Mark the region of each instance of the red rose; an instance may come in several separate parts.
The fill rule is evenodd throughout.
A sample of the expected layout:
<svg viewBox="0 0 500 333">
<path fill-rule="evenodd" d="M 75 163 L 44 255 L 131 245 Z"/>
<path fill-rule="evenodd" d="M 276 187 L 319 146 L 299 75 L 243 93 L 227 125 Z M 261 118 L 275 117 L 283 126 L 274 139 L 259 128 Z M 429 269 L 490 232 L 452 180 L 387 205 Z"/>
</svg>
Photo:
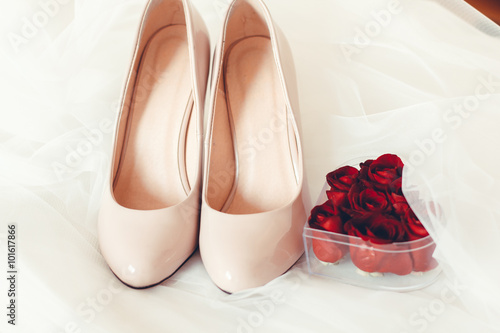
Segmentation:
<svg viewBox="0 0 500 333">
<path fill-rule="evenodd" d="M 343 233 L 343 221 L 339 210 L 331 205 L 330 201 L 327 201 L 319 206 L 314 207 L 311 212 L 311 216 L 309 218 L 309 225 L 313 228 L 341 234 Z M 319 232 L 313 232 L 313 250 L 317 258 L 322 261 L 334 263 L 341 259 L 344 256 L 348 249 L 347 245 L 337 244 L 331 241 L 336 236 Z"/>
<path fill-rule="evenodd" d="M 345 166 L 338 169 L 327 174 L 326 179 L 332 190 L 336 191 L 345 192 L 347 193 L 351 187 L 354 183 L 358 175 L 359 171 L 355 168 L 351 166 Z"/>
<path fill-rule="evenodd" d="M 313 232 L 312 247 L 315 254 L 318 259 L 324 262 L 335 263 L 344 257 L 344 255 L 348 252 L 349 246 L 335 242 L 345 242 L 345 235 L 341 234 L 329 234 L 320 231 L 314 230 Z"/>
<path fill-rule="evenodd" d="M 370 214 L 372 215 L 367 215 L 357 218 L 353 218 L 345 223 L 344 228 L 348 235 L 359 237 L 364 240 L 377 244 L 385 244 L 395 242 L 400 242 L 405 240 L 406 234 L 403 224 L 391 215 L 385 214 Z"/>
<path fill-rule="evenodd" d="M 368 165 L 367 176 L 369 180 L 370 180 L 374 187 L 381 189 L 386 189 L 389 185 L 402 176 L 403 163 L 400 158 L 396 155 L 390 154 L 384 154 L 379 157 Z"/>
<path fill-rule="evenodd" d="M 359 215 L 359 214 L 363 215 L 367 213 L 378 213 L 387 212 L 390 208 L 390 204 L 386 195 L 382 192 L 380 192 L 372 188 L 368 188 L 364 187 L 361 183 L 355 183 L 351 188 L 347 195 L 348 200 L 350 205 L 350 209 L 355 212 L 353 216 Z"/>
<path fill-rule="evenodd" d="M 351 260 L 355 266 L 361 270 L 366 272 L 393 273 L 399 275 L 406 275 L 411 273 L 413 269 L 412 259 L 409 251 L 405 251 L 408 247 L 403 244 L 392 243 L 388 244 L 374 244 L 370 242 L 366 242 L 358 238 L 352 238 L 350 241 L 351 245 L 350 248 Z"/>
<path fill-rule="evenodd" d="M 343 222 L 339 211 L 328 201 L 327 201 L 321 205 L 317 206 L 312 209 L 311 214 L 309 218 L 309 225 L 313 228 L 320 229 L 332 232 L 343 233 Z"/>
<path fill-rule="evenodd" d="M 350 189 L 354 183 L 358 175 L 358 171 L 356 168 L 349 166 L 344 166 L 334 171 L 329 173 L 326 177 L 327 181 L 331 188 L 326 193 L 333 206 L 338 207 L 344 206 L 347 202 L 347 194 Z"/>
</svg>

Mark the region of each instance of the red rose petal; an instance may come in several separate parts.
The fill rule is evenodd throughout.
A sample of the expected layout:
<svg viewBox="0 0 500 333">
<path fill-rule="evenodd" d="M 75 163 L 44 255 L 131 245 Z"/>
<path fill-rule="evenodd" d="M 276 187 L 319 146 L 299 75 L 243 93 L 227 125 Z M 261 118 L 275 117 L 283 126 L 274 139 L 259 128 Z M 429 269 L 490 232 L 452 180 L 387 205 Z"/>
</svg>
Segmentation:
<svg viewBox="0 0 500 333">
<path fill-rule="evenodd" d="M 327 174 L 326 179 L 328 184 L 330 185 L 331 189 L 344 192 L 348 192 L 350 188 L 353 184 L 358 175 L 359 171 L 355 168 L 351 166 L 345 166 L 338 169 Z"/>
</svg>

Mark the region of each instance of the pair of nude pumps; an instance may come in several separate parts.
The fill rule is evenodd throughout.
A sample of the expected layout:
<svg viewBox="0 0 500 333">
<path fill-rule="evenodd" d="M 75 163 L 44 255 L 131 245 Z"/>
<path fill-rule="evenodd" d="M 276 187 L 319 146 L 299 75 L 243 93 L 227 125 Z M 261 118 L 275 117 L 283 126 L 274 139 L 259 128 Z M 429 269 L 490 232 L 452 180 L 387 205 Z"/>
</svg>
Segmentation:
<svg viewBox="0 0 500 333">
<path fill-rule="evenodd" d="M 302 196 L 303 172 L 302 150 L 294 113 L 298 108 L 293 61 L 286 41 L 274 25 L 268 10 L 261 0 L 235 0 L 230 4 L 212 62 L 210 98 L 207 107 L 208 118 L 204 127 L 205 96 L 210 62 L 209 39 L 202 19 L 188 0 L 150 0 L 144 12 L 131 65 L 122 96 L 116 128 L 109 183 L 105 188 L 98 223 L 100 249 L 111 270 L 126 285 L 138 289 L 156 285 L 172 275 L 193 253 L 199 245 L 202 261 L 213 282 L 221 289 L 229 293 L 263 285 L 284 273 L 297 261 L 303 252 L 301 234 L 306 217 Z"/>
</svg>

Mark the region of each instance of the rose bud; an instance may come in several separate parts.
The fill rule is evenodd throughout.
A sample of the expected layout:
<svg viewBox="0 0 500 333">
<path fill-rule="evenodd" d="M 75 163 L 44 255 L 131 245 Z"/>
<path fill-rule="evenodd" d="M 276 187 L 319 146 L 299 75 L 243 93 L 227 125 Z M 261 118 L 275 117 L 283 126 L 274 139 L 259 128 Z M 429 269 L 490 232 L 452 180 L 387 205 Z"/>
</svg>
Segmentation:
<svg viewBox="0 0 500 333">
<path fill-rule="evenodd" d="M 382 192 L 376 190 L 372 188 L 365 188 L 361 183 L 357 183 L 352 186 L 350 191 L 348 192 L 347 197 L 351 211 L 345 210 L 350 213 L 350 215 L 355 217 L 369 213 L 378 213 L 387 212 L 391 210 L 390 204 L 386 195 Z"/>
<path fill-rule="evenodd" d="M 313 232 L 313 241 L 312 239 L 313 250 L 317 258 L 322 261 L 327 262 L 334 263 L 341 259 L 348 251 L 348 247 L 345 245 L 335 243 L 331 241 L 343 237 L 343 223 L 340 211 L 331 205 L 330 201 L 327 201 L 319 206 L 314 207 L 309 218 L 309 225 L 311 228 L 328 231 L 339 235 L 322 232 Z"/>
<path fill-rule="evenodd" d="M 374 187 L 381 189 L 385 189 L 394 181 L 402 176 L 403 163 L 400 158 L 396 155 L 390 154 L 384 154 L 379 157 L 370 164 L 367 171 L 367 175 Z"/>
<path fill-rule="evenodd" d="M 343 224 L 341 216 L 339 211 L 335 207 L 331 205 L 330 201 L 327 201 L 321 205 L 317 206 L 312 209 L 311 214 L 309 218 L 309 224 L 312 228 L 324 230 L 332 232 L 343 233 Z"/>
<path fill-rule="evenodd" d="M 359 171 L 355 168 L 351 166 L 345 166 L 338 169 L 327 174 L 326 179 L 332 190 L 338 192 L 345 192 L 347 193 L 356 180 Z"/>
</svg>

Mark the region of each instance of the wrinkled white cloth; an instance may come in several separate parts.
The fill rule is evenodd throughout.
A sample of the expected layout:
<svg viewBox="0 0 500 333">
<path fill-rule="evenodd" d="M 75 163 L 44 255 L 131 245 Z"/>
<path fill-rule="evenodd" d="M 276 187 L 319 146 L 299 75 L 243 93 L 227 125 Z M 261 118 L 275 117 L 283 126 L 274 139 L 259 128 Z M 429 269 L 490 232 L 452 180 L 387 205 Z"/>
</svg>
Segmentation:
<svg viewBox="0 0 500 333">
<path fill-rule="evenodd" d="M 500 262 L 497 243 L 500 238 L 500 196 L 497 191 L 500 179 L 500 136 L 496 127 L 500 124 L 500 28 L 460 0 L 413 1 L 409 0 L 266 0 L 273 17 L 289 39 L 295 57 L 300 95 L 300 122 L 310 197 L 313 203 L 323 185 L 325 174 L 346 161 L 359 156 L 376 156 L 391 151 L 405 159 L 405 190 L 416 187 L 425 199 L 437 202 L 442 214 L 423 221 L 438 244 L 437 256 L 444 272 L 434 284 L 417 292 L 399 293 L 359 288 L 308 274 L 304 258 L 287 273 L 264 287 L 232 295 L 223 294 L 209 279 L 197 252 L 174 276 L 155 288 L 135 291 L 118 283 L 99 253 L 96 235 L 97 214 L 111 150 L 112 131 L 118 99 L 145 0 L 25 0 L 0 3 L 0 117 L 0 272 L 7 272 L 7 224 L 17 223 L 18 268 L 17 327 L 7 325 L 6 307 L 2 307 L 0 332 L 456 332 L 488 332 L 500 329 Z M 218 35 L 228 0 L 192 0 L 209 27 L 213 47 Z M 7 304 L 7 280 L 0 277 L 0 304 Z"/>
</svg>

